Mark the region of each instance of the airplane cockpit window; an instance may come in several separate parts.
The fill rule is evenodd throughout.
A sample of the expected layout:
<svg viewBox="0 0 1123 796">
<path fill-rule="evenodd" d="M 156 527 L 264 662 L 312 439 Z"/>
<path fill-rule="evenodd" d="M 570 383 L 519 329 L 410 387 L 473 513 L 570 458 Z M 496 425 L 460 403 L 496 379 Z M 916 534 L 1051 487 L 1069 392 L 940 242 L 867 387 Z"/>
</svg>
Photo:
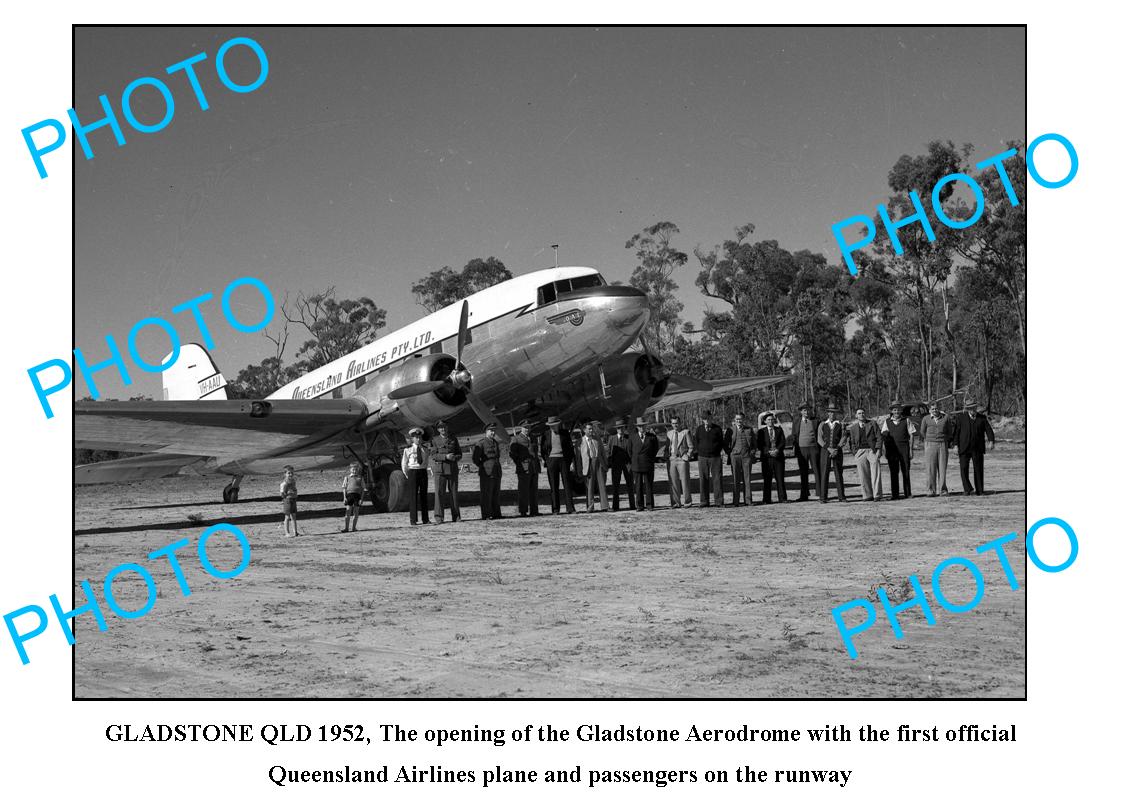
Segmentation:
<svg viewBox="0 0 1123 796">
<path fill-rule="evenodd" d="M 590 274 L 569 279 L 561 280 L 540 287 L 538 291 L 538 304 L 541 306 L 552 303 L 566 294 L 586 288 L 603 286 L 607 283 L 600 274 Z"/>
</svg>

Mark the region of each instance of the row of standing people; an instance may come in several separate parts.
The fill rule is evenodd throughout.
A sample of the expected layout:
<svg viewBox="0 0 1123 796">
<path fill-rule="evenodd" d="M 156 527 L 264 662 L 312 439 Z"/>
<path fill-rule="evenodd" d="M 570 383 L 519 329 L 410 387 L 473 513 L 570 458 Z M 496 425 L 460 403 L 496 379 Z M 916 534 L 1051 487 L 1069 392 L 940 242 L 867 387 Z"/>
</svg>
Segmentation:
<svg viewBox="0 0 1123 796">
<path fill-rule="evenodd" d="M 839 420 L 840 409 L 832 404 L 827 409 L 827 420 L 819 421 L 806 403 L 793 423 L 791 444 L 800 474 L 800 501 L 808 501 L 811 487 L 821 502 L 828 501 L 830 479 L 833 474 L 839 501 L 846 501 L 842 472 L 844 448 L 852 453 L 865 501 L 882 497 L 880 459 L 888 459 L 892 499 L 911 497 L 910 467 L 913 436 L 923 440 L 929 496 L 947 494 L 946 477 L 949 447 L 957 448 L 964 494 L 983 494 L 985 441 L 994 446 L 994 432 L 975 404 L 968 402 L 963 413 L 951 418 L 936 408 L 917 425 L 903 416 L 900 404 L 892 404 L 890 417 L 879 426 L 858 408 L 855 421 L 846 427 Z M 590 422 L 576 442 L 557 417 L 550 417 L 540 438 L 533 437 L 526 426 L 516 427 L 508 451 L 518 479 L 518 515 L 538 516 L 539 475 L 546 470 L 553 514 L 576 511 L 568 473 L 575 468 L 586 485 L 586 509 L 593 512 L 598 493 L 602 511 L 609 508 L 608 485 L 611 478 L 613 511 L 619 510 L 622 481 L 629 510 L 654 510 L 654 476 L 660 444 L 658 437 L 642 418 L 635 425 L 636 439 L 623 421 L 607 439 L 601 439 Z M 755 430 L 745 425 L 742 413 L 735 414 L 732 427 L 723 430 L 706 411 L 694 432 L 684 429 L 680 418 L 672 416 L 665 446 L 671 508 L 692 507 L 690 462 L 698 462 L 701 507 L 724 506 L 723 463 L 731 466 L 733 478 L 732 506 L 753 505 L 751 478 L 755 462 L 760 461 L 764 503 L 772 503 L 773 485 L 779 502 L 787 502 L 785 449 L 789 442 L 771 412 L 764 415 L 765 425 Z M 422 428 L 412 428 L 401 462 L 409 500 L 411 524 L 428 523 L 428 473 L 434 472 L 435 522 L 443 522 L 446 507 L 453 522 L 460 521 L 459 476 L 463 453 L 457 437 L 448 435 L 447 423 L 439 422 L 431 445 L 424 445 Z M 479 474 L 482 519 L 500 519 L 501 448 L 492 423 L 470 454 Z M 343 479 L 344 531 L 356 531 L 362 490 L 361 471 L 356 463 Z M 287 468 L 281 487 L 286 536 L 296 534 L 296 487 L 292 468 Z"/>
</svg>

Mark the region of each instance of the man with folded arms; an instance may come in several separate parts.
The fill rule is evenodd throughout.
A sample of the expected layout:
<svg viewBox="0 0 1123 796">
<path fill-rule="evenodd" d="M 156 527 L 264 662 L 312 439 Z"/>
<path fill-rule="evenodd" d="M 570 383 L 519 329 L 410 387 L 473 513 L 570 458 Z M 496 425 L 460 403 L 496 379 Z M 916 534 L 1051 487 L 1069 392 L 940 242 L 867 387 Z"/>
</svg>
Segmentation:
<svg viewBox="0 0 1123 796">
<path fill-rule="evenodd" d="M 702 424 L 696 429 L 694 442 L 700 476 L 700 506 L 704 508 L 711 506 L 711 492 L 713 506 L 722 507 L 724 503 L 722 478 L 723 474 L 724 432 L 713 421 L 712 414 L 708 411 L 702 411 Z"/>
</svg>

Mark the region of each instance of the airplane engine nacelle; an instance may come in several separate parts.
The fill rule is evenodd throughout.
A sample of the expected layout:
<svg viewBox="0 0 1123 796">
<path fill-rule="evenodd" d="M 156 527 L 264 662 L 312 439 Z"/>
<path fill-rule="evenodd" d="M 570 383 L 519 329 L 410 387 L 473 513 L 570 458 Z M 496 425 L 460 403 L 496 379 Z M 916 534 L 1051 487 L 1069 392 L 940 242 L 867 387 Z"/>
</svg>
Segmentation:
<svg viewBox="0 0 1123 796">
<path fill-rule="evenodd" d="M 604 380 L 606 386 L 614 398 L 634 402 L 650 385 L 654 385 L 651 399 L 656 400 L 662 397 L 668 387 L 668 379 L 664 373 L 663 362 L 657 357 L 644 353 L 628 353 L 618 358 L 604 368 Z"/>
<path fill-rule="evenodd" d="M 443 381 L 451 375 L 455 367 L 455 358 L 445 354 L 434 354 L 412 359 L 373 377 L 358 391 L 358 395 L 372 405 L 382 407 L 381 419 L 390 420 L 403 431 L 413 426 L 428 427 L 459 412 L 467 401 L 465 390 L 457 388 L 450 383 L 424 394 L 395 399 L 389 398 L 389 394 L 396 389 L 423 382 Z"/>
<path fill-rule="evenodd" d="M 652 385 L 651 401 L 658 400 L 666 392 L 669 381 L 663 370 L 663 363 L 656 357 L 643 353 L 630 352 L 616 358 L 602 367 L 603 383 L 587 391 L 582 401 L 582 411 L 592 416 L 620 416 L 631 413 L 646 389 Z"/>
</svg>

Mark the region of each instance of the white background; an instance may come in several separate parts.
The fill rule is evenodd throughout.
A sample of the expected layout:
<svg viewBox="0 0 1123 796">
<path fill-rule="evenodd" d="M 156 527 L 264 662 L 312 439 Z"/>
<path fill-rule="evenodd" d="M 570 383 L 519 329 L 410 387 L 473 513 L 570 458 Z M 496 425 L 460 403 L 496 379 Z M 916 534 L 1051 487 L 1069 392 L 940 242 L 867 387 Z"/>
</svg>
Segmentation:
<svg viewBox="0 0 1123 796">
<path fill-rule="evenodd" d="M 1 641 L 3 790 L 10 793 L 80 788 L 92 791 L 194 793 L 205 787 L 240 793 L 275 791 L 265 772 L 273 763 L 295 768 L 375 767 L 383 762 L 477 769 L 498 764 L 508 768 L 737 768 L 853 769 L 846 793 L 976 793 L 997 790 L 1102 792 L 1119 787 L 1109 778 L 1119 688 L 1116 598 L 1121 534 L 1113 508 L 1118 468 L 1118 321 L 1123 308 L 1118 262 L 1116 123 L 1118 27 L 1072 3 L 1039 11 L 1024 6 L 978 2 L 932 7 L 927 19 L 916 4 L 793 6 L 782 19 L 743 4 L 569 4 L 557 12 L 520 4 L 489 3 L 397 11 L 371 8 L 353 23 L 434 22 L 765 23 L 1029 23 L 1029 137 L 1059 131 L 1076 144 L 1080 173 L 1070 185 L 1050 192 L 1031 183 L 1029 521 L 1056 515 L 1072 523 L 1081 542 L 1079 561 L 1062 574 L 1029 571 L 1028 702 L 731 702 L 443 703 L 439 702 L 189 703 L 71 702 L 71 654 L 55 624 L 31 644 L 32 664 L 21 667 L 5 633 Z M 228 3 L 198 3 L 166 6 L 134 3 L 40 10 L 24 5 L 6 15 L 0 142 L 3 183 L 6 300 L 0 318 L 0 394 L 9 431 L 3 465 L 1 614 L 71 589 L 70 410 L 56 399 L 57 418 L 46 421 L 25 374 L 29 365 L 65 355 L 71 346 L 71 189 L 69 147 L 50 156 L 50 179 L 38 180 L 19 130 L 45 117 L 63 119 L 71 101 L 71 23 L 341 22 L 342 13 L 318 20 L 304 3 L 298 16 L 264 3 L 260 13 L 244 4 L 232 21 Z M 595 723 L 687 728 L 693 722 L 712 726 L 815 727 L 830 723 L 956 727 L 963 723 L 1017 725 L 1017 744 L 663 745 L 576 744 L 560 745 L 373 745 L 356 749 L 313 743 L 274 748 L 261 744 L 110 744 L 103 736 L 107 723 L 206 723 L 399 723 L 416 728 Z M 1042 174 L 1055 178 L 1065 171 L 1056 146 L 1039 149 Z M 1064 548 L 1042 531 L 1041 553 L 1048 562 L 1064 558 Z M 614 786 L 620 792 L 654 786 Z M 105 573 L 78 573 L 95 581 Z"/>
</svg>

